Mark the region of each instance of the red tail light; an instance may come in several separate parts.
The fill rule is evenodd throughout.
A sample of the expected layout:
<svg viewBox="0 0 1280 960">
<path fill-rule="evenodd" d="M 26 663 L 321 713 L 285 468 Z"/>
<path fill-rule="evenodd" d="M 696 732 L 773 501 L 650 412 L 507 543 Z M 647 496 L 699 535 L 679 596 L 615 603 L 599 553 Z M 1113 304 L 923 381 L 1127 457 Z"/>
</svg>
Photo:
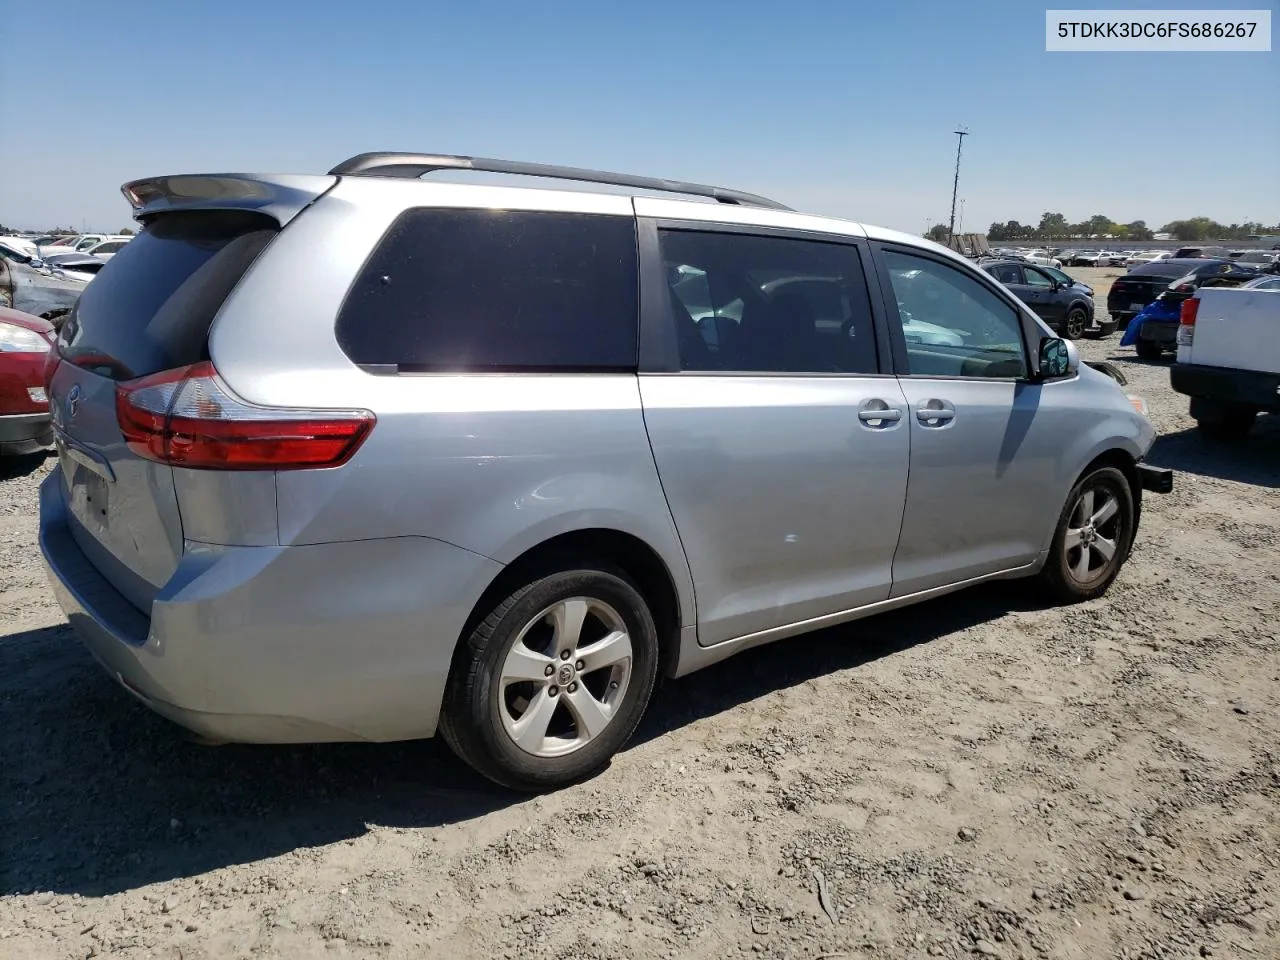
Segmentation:
<svg viewBox="0 0 1280 960">
<path fill-rule="evenodd" d="M 143 458 L 186 468 L 234 470 L 282 470 L 338 466 L 350 459 L 372 429 L 376 418 L 365 410 L 310 410 L 260 407 L 239 400 L 221 380 L 211 363 L 205 362 L 117 384 L 116 417 L 129 448 Z"/>
<path fill-rule="evenodd" d="M 42 379 L 47 396 L 52 396 L 51 389 L 51 382 L 58 366 L 61 360 L 56 344 L 51 346 L 45 358 L 42 374 Z"/>
<path fill-rule="evenodd" d="M 1182 303 L 1180 310 L 1180 325 L 1188 327 L 1195 326 L 1200 302 L 1198 298 L 1190 298 Z"/>
</svg>

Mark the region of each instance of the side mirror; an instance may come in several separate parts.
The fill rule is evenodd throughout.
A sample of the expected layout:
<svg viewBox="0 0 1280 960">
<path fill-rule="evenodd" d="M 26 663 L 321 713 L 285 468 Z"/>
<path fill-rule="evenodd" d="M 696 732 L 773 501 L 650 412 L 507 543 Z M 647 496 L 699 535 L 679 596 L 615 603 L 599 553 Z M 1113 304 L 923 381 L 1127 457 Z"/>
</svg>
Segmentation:
<svg viewBox="0 0 1280 960">
<path fill-rule="evenodd" d="M 1039 348 L 1039 379 L 1043 380 L 1063 378 L 1071 375 L 1078 370 L 1078 353 L 1073 357 L 1074 352 L 1068 342 L 1060 338 L 1046 337 L 1041 340 Z"/>
</svg>

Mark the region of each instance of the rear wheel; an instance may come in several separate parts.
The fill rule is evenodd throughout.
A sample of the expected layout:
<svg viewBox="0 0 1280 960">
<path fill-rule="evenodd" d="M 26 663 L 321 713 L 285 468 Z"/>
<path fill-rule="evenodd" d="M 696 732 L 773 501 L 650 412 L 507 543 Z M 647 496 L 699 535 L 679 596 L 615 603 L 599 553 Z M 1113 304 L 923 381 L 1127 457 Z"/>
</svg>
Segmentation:
<svg viewBox="0 0 1280 960">
<path fill-rule="evenodd" d="M 1067 312 L 1063 326 L 1063 331 L 1066 339 L 1077 340 L 1083 336 L 1088 325 L 1088 315 L 1082 307 L 1074 307 Z"/>
<path fill-rule="evenodd" d="M 581 568 L 557 570 L 531 581 L 497 602 L 465 641 L 451 671 L 442 712 L 441 733 L 458 756 L 489 779 L 512 789 L 537 791 L 558 788 L 581 780 L 601 770 L 633 733 L 649 701 L 656 680 L 658 643 L 655 622 L 638 588 L 621 572 L 605 566 L 585 565 Z"/>
<path fill-rule="evenodd" d="M 1256 422 L 1257 412 L 1255 408 L 1241 404 L 1223 404 L 1220 409 L 1209 411 L 1203 410 L 1197 411 L 1197 425 L 1202 437 L 1217 442 L 1229 442 L 1241 440 L 1248 435 Z"/>
<path fill-rule="evenodd" d="M 1148 360 L 1159 360 L 1163 354 L 1163 348 L 1158 342 L 1149 340 L 1138 339 L 1135 345 L 1136 353 L 1140 358 Z"/>
<path fill-rule="evenodd" d="M 1073 603 L 1100 597 L 1113 582 L 1128 554 L 1134 533 L 1134 508 L 1132 494 L 1128 481 L 1119 469 L 1108 466 L 1094 469 L 1079 481 L 1073 489 L 1062 512 L 1047 561 L 1041 575 L 1042 581 L 1052 595 L 1061 602 Z"/>
</svg>

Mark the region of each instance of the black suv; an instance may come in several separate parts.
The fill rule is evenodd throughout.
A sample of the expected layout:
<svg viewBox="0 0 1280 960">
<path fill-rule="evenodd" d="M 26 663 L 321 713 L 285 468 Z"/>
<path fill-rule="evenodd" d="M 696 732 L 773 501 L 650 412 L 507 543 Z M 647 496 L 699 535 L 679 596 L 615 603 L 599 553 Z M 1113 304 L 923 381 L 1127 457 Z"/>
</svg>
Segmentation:
<svg viewBox="0 0 1280 960">
<path fill-rule="evenodd" d="M 1106 336 L 1116 329 L 1115 322 L 1108 322 L 1093 328 L 1095 311 L 1092 289 L 1057 269 L 1013 260 L 996 260 L 980 263 L 980 267 L 1004 285 L 1037 314 L 1054 330 L 1069 339 L 1078 339 L 1088 333 L 1098 336 Z"/>
</svg>

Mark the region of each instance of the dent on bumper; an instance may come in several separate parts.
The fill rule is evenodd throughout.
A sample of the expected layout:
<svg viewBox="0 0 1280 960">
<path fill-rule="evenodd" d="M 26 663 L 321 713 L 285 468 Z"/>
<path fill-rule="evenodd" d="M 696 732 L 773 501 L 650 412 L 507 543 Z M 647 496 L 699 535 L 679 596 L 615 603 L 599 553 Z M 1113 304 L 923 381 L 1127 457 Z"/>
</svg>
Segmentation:
<svg viewBox="0 0 1280 960">
<path fill-rule="evenodd" d="M 60 472 L 56 470 L 42 484 L 40 545 L 57 599 L 83 642 L 109 673 L 160 714 L 210 738 L 259 743 L 408 739 L 433 736 L 455 643 L 475 601 L 501 567 L 496 562 L 443 542 L 422 538 L 400 538 L 295 547 L 190 547 L 168 584 L 156 596 L 149 617 L 130 605 L 90 564 L 71 538 L 61 492 Z"/>
</svg>

